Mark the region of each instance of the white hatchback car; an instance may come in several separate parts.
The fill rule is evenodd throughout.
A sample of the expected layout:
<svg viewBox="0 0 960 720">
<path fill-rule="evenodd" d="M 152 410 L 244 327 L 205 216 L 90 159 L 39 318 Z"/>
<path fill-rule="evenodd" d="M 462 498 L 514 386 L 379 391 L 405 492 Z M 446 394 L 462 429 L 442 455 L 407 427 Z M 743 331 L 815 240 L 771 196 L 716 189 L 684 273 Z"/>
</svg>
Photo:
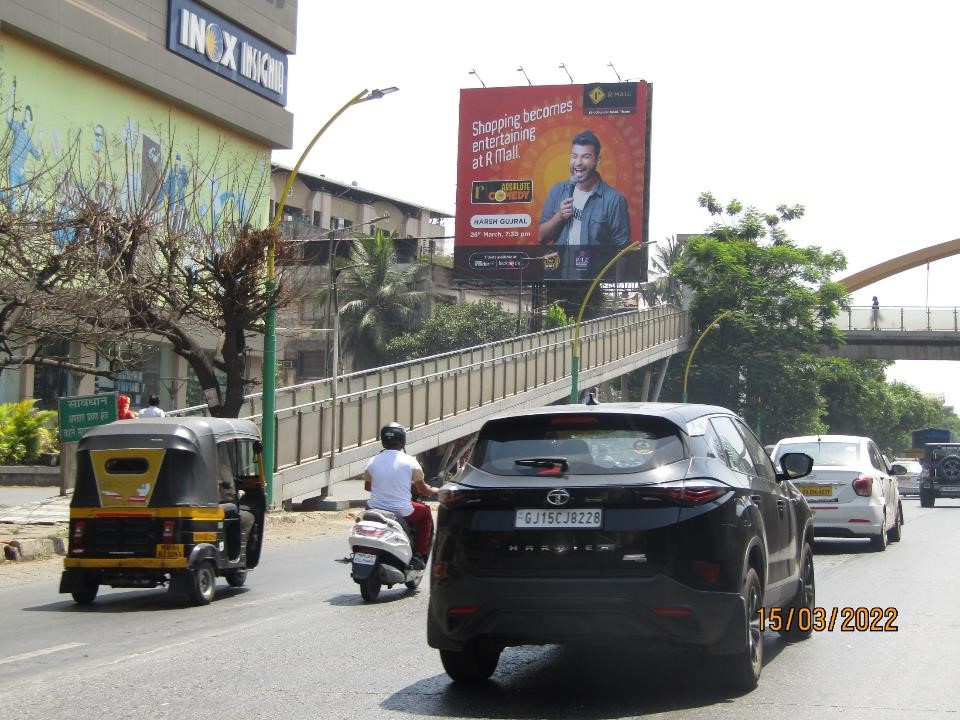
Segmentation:
<svg viewBox="0 0 960 720">
<path fill-rule="evenodd" d="M 778 442 L 773 453 L 775 464 L 784 453 L 803 452 L 814 459 L 813 471 L 796 484 L 814 512 L 814 533 L 816 537 L 868 537 L 876 550 L 886 550 L 887 543 L 901 540 L 903 517 L 897 480 L 892 474 L 883 455 L 873 441 L 866 437 L 842 435 L 821 435 L 785 438 Z"/>
</svg>

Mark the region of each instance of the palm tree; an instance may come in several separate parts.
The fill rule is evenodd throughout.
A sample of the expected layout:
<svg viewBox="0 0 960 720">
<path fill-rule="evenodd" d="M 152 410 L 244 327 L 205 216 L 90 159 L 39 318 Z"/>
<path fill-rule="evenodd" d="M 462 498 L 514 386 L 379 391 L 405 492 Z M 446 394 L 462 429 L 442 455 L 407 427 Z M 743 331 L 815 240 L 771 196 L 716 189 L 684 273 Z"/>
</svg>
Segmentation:
<svg viewBox="0 0 960 720">
<path fill-rule="evenodd" d="M 338 300 L 343 351 L 352 354 L 355 370 L 365 369 L 388 363 L 390 359 L 386 357 L 386 347 L 389 341 L 398 335 L 413 329 L 418 321 L 421 304 L 430 297 L 428 292 L 414 290 L 415 264 L 402 271 L 397 268 L 397 258 L 393 238 L 378 227 L 373 235 L 362 235 L 352 240 L 350 257 L 339 261 Z"/>
<path fill-rule="evenodd" d="M 666 238 L 666 243 L 657 245 L 656 255 L 651 258 L 653 269 L 658 276 L 643 295 L 649 306 L 660 303 L 672 304 L 678 307 L 683 307 L 683 288 L 674 275 L 673 270 L 674 265 L 681 260 L 682 254 L 685 248 L 685 242 L 675 236 Z"/>
</svg>

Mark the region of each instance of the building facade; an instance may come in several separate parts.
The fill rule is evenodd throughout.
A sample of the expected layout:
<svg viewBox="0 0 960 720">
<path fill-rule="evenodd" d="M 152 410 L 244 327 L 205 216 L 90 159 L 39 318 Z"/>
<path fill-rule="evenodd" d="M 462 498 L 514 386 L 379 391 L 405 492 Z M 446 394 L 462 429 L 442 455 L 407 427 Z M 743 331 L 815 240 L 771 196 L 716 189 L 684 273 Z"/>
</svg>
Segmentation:
<svg viewBox="0 0 960 720">
<path fill-rule="evenodd" d="M 233 205 L 253 204 L 253 216 L 266 223 L 270 204 L 268 191 L 246 197 L 227 189 L 231 168 L 259 178 L 263 189 L 270 180 L 270 151 L 291 146 L 293 117 L 286 109 L 287 59 L 296 47 L 297 0 L 26 0 L 4 0 L 0 7 L 0 103 L 13 151 L 7 154 L 6 188 L 73 151 L 89 177 L 104 178 L 103 168 L 109 166 L 120 189 L 120 202 L 133 202 L 152 192 L 174 216 L 186 197 L 208 196 L 199 213 L 213 223 Z M 37 397 L 41 407 L 56 408 L 56 397 L 115 390 L 131 395 L 135 406 L 144 405 L 149 394 L 158 393 L 165 408 L 203 402 L 187 364 L 161 343 L 146 339 L 140 365 L 126 370 L 114 383 L 55 369 L 26 366 L 0 374 L 0 402 Z M 63 341 L 49 351 L 77 358 L 83 351 Z M 250 373 L 258 376 L 260 359 L 252 355 Z M 209 338 L 211 351 L 219 339 Z"/>
<path fill-rule="evenodd" d="M 331 255 L 346 257 L 349 251 L 348 239 L 359 233 L 372 234 L 377 227 L 394 237 L 398 263 L 402 269 L 418 262 L 416 289 L 436 291 L 434 276 L 446 269 L 430 263 L 431 259 L 441 255 L 449 232 L 446 222 L 454 220 L 452 214 L 364 189 L 353 183 L 343 183 L 321 176 L 299 172 L 284 200 L 281 228 L 285 241 L 290 244 L 292 268 L 302 292 L 299 300 L 278 312 L 277 355 L 282 384 L 289 385 L 329 377 L 332 369 L 332 319 L 329 306 L 317 300 L 318 292 L 330 285 Z M 276 204 L 288 181 L 292 169 L 274 165 L 270 213 L 275 212 Z M 350 357 L 340 357 L 340 371 L 350 371 Z"/>
</svg>

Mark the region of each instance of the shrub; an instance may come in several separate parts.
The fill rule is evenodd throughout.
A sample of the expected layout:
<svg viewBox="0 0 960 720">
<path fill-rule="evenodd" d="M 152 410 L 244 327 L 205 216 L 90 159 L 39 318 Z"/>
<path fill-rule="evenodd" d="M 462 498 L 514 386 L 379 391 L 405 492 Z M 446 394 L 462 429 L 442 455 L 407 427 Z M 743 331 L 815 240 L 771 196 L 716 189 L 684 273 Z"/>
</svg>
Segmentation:
<svg viewBox="0 0 960 720">
<path fill-rule="evenodd" d="M 27 399 L 16 403 L 0 404 L 0 465 L 24 465 L 35 464 L 42 453 L 55 451 L 56 447 L 56 437 L 55 420 L 58 414 L 53 411 L 41 411 L 34 408 L 36 399 Z"/>
</svg>

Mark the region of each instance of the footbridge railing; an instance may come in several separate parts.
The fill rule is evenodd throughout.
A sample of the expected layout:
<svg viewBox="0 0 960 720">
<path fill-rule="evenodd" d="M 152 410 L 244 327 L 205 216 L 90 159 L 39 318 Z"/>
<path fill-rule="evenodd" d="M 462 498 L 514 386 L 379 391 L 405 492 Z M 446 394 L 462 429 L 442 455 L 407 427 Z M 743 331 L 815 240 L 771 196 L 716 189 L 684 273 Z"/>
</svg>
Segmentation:
<svg viewBox="0 0 960 720">
<path fill-rule="evenodd" d="M 379 451 L 378 431 L 383 424 L 394 420 L 408 428 L 408 452 L 419 453 L 474 433 L 488 416 L 514 408 L 542 406 L 569 397 L 573 325 L 554 330 L 521 336 L 504 341 L 346 375 L 277 389 L 275 398 L 276 456 L 274 502 L 321 494 L 334 482 L 359 475 L 369 458 Z M 580 387 L 588 387 L 657 361 L 687 348 L 689 341 L 689 314 L 670 305 L 613 315 L 580 324 Z M 240 415 L 261 423 L 262 394 L 248 395 Z M 205 405 L 176 411 L 180 414 L 206 414 Z"/>
</svg>

